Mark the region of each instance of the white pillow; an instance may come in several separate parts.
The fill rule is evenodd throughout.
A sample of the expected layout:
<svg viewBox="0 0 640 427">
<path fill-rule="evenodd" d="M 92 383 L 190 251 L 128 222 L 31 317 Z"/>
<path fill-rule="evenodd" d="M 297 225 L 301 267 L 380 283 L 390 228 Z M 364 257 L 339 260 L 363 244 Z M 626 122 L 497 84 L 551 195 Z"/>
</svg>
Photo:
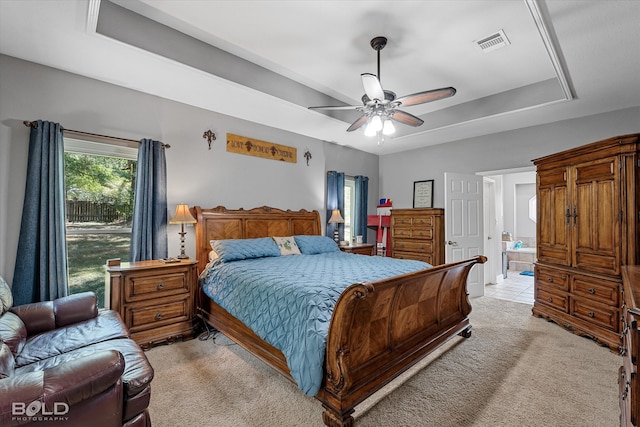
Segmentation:
<svg viewBox="0 0 640 427">
<path fill-rule="evenodd" d="M 289 255 L 300 255 L 301 253 L 297 244 L 293 236 L 286 237 L 272 237 L 277 246 L 280 252 L 280 254 L 284 256 Z"/>
</svg>

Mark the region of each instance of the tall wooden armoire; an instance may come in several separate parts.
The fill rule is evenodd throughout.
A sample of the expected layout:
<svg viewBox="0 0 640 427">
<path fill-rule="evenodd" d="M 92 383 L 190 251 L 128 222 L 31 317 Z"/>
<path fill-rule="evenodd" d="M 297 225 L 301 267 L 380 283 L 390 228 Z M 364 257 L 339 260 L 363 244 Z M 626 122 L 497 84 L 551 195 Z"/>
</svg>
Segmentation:
<svg viewBox="0 0 640 427">
<path fill-rule="evenodd" d="M 537 261 L 535 267 L 535 298 L 533 314 L 553 321 L 572 332 L 589 337 L 617 351 L 620 347 L 622 304 L 621 266 L 640 262 L 640 195 L 639 134 L 615 137 L 537 159 L 533 161 L 537 168 Z"/>
</svg>

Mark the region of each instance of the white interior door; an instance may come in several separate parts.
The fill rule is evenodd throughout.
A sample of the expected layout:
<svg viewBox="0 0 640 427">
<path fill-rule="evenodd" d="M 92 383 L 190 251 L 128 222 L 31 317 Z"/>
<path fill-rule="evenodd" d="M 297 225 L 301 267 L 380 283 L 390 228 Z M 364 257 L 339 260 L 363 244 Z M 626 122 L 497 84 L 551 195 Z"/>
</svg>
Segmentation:
<svg viewBox="0 0 640 427">
<path fill-rule="evenodd" d="M 485 285 L 489 283 L 499 283 L 502 279 L 500 249 L 501 251 L 501 239 L 497 232 L 495 181 L 487 177 L 483 177 L 483 208 L 484 230 L 484 254 L 488 259 L 484 266 L 484 281 Z"/>
<path fill-rule="evenodd" d="M 452 173 L 445 173 L 445 222 L 446 262 L 453 262 L 473 257 L 484 253 L 483 212 L 483 180 L 481 176 Z M 470 297 L 484 296 L 484 272 L 483 265 L 477 263 L 469 273 L 467 287 Z"/>
</svg>

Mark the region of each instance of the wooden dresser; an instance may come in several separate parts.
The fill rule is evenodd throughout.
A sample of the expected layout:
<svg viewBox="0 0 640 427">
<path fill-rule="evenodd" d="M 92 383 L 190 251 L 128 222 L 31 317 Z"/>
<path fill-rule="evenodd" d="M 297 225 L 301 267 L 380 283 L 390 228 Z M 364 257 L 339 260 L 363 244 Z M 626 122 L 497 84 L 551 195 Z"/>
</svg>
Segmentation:
<svg viewBox="0 0 640 427">
<path fill-rule="evenodd" d="M 620 345 L 622 293 L 621 265 L 638 263 L 638 229 L 640 205 L 638 183 L 640 176 L 638 161 L 639 135 L 626 135 L 597 142 L 534 160 L 537 170 L 537 260 L 535 268 L 535 298 L 533 314 L 553 321 L 573 332 L 589 337 L 617 351 Z"/>
<path fill-rule="evenodd" d="M 193 336 L 194 330 L 193 320 L 195 311 L 194 307 L 197 275 L 197 261 L 187 259 L 174 263 L 166 263 L 156 260 L 107 265 L 105 304 L 110 304 L 112 310 L 118 311 L 130 332 L 132 337 L 141 347 L 146 348 L 163 341 L 171 341 L 177 338 L 187 338 Z"/>
<path fill-rule="evenodd" d="M 445 264 L 444 231 L 444 209 L 427 208 L 397 209 L 391 210 L 391 256 L 395 258 L 412 259 L 423 261 L 433 265 Z"/>
<path fill-rule="evenodd" d="M 640 352 L 640 265 L 623 267 L 623 281 L 622 346 L 620 352 L 622 356 L 622 365 L 619 370 L 619 398 L 621 413 L 620 423 L 622 427 L 631 426 L 638 426 L 640 411 L 640 379 L 638 375 L 638 368 Z"/>
</svg>

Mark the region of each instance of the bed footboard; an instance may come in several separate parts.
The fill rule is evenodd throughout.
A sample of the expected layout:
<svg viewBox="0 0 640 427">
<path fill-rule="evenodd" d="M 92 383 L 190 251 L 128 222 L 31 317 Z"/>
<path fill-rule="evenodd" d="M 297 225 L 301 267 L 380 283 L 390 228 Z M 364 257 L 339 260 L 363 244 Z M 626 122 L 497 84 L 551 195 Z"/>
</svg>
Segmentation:
<svg viewBox="0 0 640 427">
<path fill-rule="evenodd" d="M 356 405 L 385 385 L 456 334 L 469 338 L 471 331 L 468 316 L 471 310 L 466 285 L 469 272 L 474 265 L 487 261 L 483 255 L 471 259 L 449 264 L 376 282 L 352 285 L 343 293 L 336 304 L 330 326 L 326 351 L 326 374 L 324 387 L 316 397 L 322 401 L 324 409 L 323 420 L 327 426 L 336 427 L 352 426 L 353 422 L 352 414 Z"/>
</svg>

